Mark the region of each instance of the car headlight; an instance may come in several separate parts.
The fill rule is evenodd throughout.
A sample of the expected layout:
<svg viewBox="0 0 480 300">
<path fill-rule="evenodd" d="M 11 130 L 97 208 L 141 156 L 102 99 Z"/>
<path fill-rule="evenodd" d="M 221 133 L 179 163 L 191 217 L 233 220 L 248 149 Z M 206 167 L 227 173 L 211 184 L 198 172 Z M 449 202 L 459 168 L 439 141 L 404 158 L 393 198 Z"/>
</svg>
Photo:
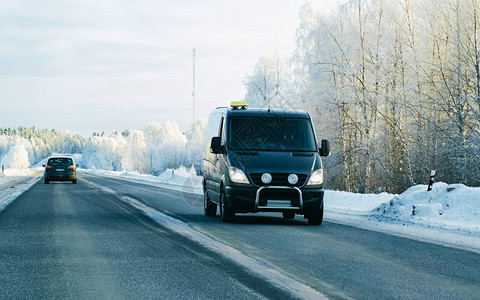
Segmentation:
<svg viewBox="0 0 480 300">
<path fill-rule="evenodd" d="M 308 182 L 307 185 L 319 185 L 323 183 L 323 169 L 318 169 L 312 173 Z"/>
<path fill-rule="evenodd" d="M 229 167 L 229 172 L 230 178 L 233 182 L 238 183 L 250 184 L 244 172 L 240 169 L 233 167 Z"/>
</svg>

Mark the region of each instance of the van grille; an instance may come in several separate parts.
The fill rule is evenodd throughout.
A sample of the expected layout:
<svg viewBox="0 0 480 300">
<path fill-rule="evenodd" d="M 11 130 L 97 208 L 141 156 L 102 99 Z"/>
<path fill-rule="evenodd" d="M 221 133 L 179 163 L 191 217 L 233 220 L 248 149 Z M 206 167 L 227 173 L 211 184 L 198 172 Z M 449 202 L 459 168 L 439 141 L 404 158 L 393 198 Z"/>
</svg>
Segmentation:
<svg viewBox="0 0 480 300">
<path fill-rule="evenodd" d="M 268 185 L 273 186 L 291 186 L 288 181 L 288 176 L 293 173 L 270 173 L 272 176 L 272 180 L 270 184 Z M 258 186 L 264 186 L 265 184 L 261 181 L 261 177 L 264 173 L 250 173 L 250 176 L 253 183 L 254 184 Z M 298 187 L 304 185 L 307 178 L 307 174 L 296 174 L 298 177 L 298 182 L 293 186 Z"/>
</svg>

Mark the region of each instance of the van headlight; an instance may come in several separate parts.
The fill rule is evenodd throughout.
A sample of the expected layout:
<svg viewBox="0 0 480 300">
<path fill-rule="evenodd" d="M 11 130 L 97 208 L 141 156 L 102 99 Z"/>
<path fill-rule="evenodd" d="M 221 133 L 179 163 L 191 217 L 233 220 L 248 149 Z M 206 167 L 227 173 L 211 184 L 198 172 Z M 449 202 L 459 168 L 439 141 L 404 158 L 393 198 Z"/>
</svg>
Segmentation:
<svg viewBox="0 0 480 300">
<path fill-rule="evenodd" d="M 244 172 L 240 169 L 233 167 L 229 167 L 229 172 L 230 178 L 233 182 L 238 183 L 250 184 Z"/>
<path fill-rule="evenodd" d="M 307 185 L 321 185 L 323 182 L 323 169 L 318 169 L 312 173 L 308 182 Z"/>
</svg>

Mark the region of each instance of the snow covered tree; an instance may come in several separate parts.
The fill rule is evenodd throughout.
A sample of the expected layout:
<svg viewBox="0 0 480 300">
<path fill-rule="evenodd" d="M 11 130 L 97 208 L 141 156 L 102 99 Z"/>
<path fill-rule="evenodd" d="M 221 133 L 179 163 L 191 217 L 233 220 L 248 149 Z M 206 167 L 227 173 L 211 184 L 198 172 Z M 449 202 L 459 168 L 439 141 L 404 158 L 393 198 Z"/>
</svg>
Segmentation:
<svg viewBox="0 0 480 300">
<path fill-rule="evenodd" d="M 21 144 L 17 145 L 13 145 L 3 157 L 0 162 L 0 165 L 5 166 L 5 168 L 20 169 L 24 169 L 29 167 L 30 166 L 30 162 L 28 157 L 28 153 L 26 149 L 24 144 Z"/>
<path fill-rule="evenodd" d="M 480 185 L 479 116 L 480 67 L 478 1 L 443 0 L 439 1 L 404 0 L 395 2 L 384 0 L 349 0 L 332 13 L 322 13 L 308 2 L 300 9 L 300 24 L 297 30 L 296 49 L 293 56 L 293 82 L 301 82 L 301 89 L 296 91 L 293 107 L 306 109 L 311 113 L 317 129 L 317 135 L 326 136 L 333 141 L 333 155 L 326 159 L 328 185 L 351 191 L 377 191 L 385 189 L 398 193 L 413 184 L 427 180 L 430 169 L 438 169 L 439 179 L 451 182 L 461 182 L 471 185 Z"/>
<path fill-rule="evenodd" d="M 244 82 L 247 91 L 244 99 L 253 107 L 275 107 L 279 108 L 288 106 L 291 97 L 292 77 L 290 67 L 287 58 L 282 58 L 277 54 L 271 58 L 266 56 L 262 56 L 255 65 L 253 75 L 248 75 Z"/>
</svg>

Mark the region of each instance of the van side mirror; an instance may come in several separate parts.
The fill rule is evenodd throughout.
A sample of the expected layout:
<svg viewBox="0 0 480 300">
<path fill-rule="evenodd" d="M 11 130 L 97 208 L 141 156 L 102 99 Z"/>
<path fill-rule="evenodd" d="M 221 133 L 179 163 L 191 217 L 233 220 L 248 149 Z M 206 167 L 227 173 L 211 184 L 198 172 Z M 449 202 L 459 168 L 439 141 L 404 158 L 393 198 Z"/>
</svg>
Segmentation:
<svg viewBox="0 0 480 300">
<path fill-rule="evenodd" d="M 321 148 L 319 148 L 319 152 L 320 156 L 329 156 L 330 154 L 330 144 L 328 140 L 322 140 L 321 144 Z"/>
<path fill-rule="evenodd" d="M 212 137 L 210 146 L 212 153 L 217 154 L 223 153 L 223 148 L 221 144 L 221 138 L 219 137 Z"/>
<path fill-rule="evenodd" d="M 42 164 L 42 167 L 45 167 L 46 165 L 47 164 Z"/>
</svg>

